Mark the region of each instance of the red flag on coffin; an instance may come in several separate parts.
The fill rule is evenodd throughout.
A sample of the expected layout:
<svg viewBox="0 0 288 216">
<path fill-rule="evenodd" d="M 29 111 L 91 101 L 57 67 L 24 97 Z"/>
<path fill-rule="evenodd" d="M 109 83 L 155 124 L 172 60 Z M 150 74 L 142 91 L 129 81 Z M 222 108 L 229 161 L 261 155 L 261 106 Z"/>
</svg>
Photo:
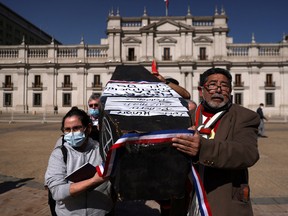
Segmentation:
<svg viewBox="0 0 288 216">
<path fill-rule="evenodd" d="M 159 73 L 157 69 L 157 65 L 155 59 L 153 59 L 152 64 L 152 74 L 156 75 L 160 74 Z"/>
</svg>

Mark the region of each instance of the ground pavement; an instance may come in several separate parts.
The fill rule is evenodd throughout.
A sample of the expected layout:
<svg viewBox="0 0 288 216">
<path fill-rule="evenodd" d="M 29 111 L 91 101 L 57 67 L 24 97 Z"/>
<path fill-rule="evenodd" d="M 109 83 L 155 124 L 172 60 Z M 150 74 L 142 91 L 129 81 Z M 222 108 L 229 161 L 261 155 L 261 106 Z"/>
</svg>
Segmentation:
<svg viewBox="0 0 288 216">
<path fill-rule="evenodd" d="M 53 122 L 15 122 L 1 121 L 1 115 L 0 118 L 0 206 L 1 216 L 31 216 L 46 216 L 50 215 L 47 203 L 47 193 L 43 188 L 43 177 L 46 169 L 48 158 L 55 143 L 55 141 L 60 135 L 60 122 Z M 288 147 L 288 124 L 267 123 L 266 126 L 266 134 L 269 138 L 259 138 L 259 143 L 260 159 L 255 166 L 250 169 L 250 182 L 254 213 L 255 216 L 281 216 L 288 215 Z M 135 213 L 136 216 L 145 215 L 153 216 L 159 215 L 158 206 L 152 202 L 148 202 L 146 211 Z"/>
</svg>

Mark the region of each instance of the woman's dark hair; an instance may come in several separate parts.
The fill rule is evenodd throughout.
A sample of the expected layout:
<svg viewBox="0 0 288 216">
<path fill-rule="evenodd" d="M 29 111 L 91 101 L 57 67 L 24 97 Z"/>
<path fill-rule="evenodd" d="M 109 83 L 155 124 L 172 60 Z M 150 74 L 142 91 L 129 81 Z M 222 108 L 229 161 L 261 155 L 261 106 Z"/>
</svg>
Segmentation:
<svg viewBox="0 0 288 216">
<path fill-rule="evenodd" d="M 69 110 L 63 118 L 62 121 L 61 129 L 63 132 L 64 125 L 64 121 L 65 123 L 66 118 L 74 116 L 77 116 L 80 120 L 83 126 L 86 127 L 91 123 L 90 117 L 88 115 L 84 110 L 80 109 L 77 109 L 79 108 L 75 106 L 73 107 L 72 107 L 70 111 Z"/>
</svg>

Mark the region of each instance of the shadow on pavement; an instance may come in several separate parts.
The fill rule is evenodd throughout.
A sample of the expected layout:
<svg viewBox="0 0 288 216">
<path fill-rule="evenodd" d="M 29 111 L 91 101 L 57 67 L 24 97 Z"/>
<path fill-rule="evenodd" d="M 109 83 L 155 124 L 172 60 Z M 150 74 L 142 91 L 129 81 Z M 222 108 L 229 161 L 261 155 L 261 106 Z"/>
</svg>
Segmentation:
<svg viewBox="0 0 288 216">
<path fill-rule="evenodd" d="M 14 181 L 8 181 L 0 183 L 0 194 L 2 194 L 8 191 L 19 188 L 27 184 L 26 183 L 26 182 L 35 179 L 33 178 L 23 178 L 25 179 L 21 179 Z"/>
</svg>

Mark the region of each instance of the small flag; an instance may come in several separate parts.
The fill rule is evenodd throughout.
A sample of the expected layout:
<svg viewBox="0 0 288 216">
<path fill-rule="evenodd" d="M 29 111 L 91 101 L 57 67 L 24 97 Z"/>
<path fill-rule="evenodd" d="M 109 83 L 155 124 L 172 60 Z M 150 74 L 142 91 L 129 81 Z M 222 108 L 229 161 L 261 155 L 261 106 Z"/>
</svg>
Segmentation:
<svg viewBox="0 0 288 216">
<path fill-rule="evenodd" d="M 164 0 L 164 1 L 166 4 L 166 8 L 168 8 L 169 4 L 169 0 Z"/>
<path fill-rule="evenodd" d="M 153 59 L 152 64 L 152 74 L 156 75 L 160 74 L 159 73 L 157 69 L 157 64 L 155 60 L 156 59 Z"/>
</svg>

